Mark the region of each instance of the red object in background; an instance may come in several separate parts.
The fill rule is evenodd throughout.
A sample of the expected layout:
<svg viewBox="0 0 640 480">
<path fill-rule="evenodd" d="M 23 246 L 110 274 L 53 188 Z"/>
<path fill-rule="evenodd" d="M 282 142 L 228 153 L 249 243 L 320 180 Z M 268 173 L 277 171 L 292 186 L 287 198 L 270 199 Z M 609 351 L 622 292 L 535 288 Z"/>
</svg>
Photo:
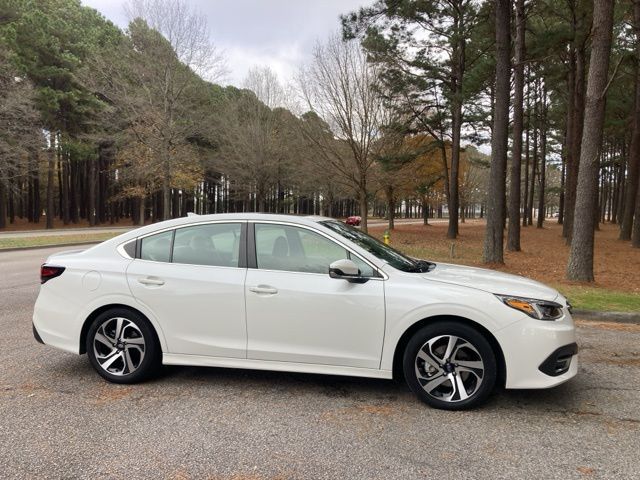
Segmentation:
<svg viewBox="0 0 640 480">
<path fill-rule="evenodd" d="M 359 216 L 351 216 L 347 218 L 345 222 L 347 225 L 358 226 L 360 225 L 361 221 L 361 217 Z"/>
</svg>

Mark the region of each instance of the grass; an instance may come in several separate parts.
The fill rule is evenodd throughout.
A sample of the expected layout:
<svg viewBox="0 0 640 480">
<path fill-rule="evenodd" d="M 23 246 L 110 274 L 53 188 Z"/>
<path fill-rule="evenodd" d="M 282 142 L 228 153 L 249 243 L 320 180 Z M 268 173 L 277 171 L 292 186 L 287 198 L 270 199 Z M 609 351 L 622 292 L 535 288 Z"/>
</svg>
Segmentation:
<svg viewBox="0 0 640 480">
<path fill-rule="evenodd" d="M 640 295 L 632 293 L 606 289 L 572 285 L 560 285 L 554 284 L 553 287 L 560 291 L 563 295 L 569 299 L 573 307 L 578 310 L 603 311 L 628 312 L 640 313 Z"/>
<path fill-rule="evenodd" d="M 72 243 L 91 242 L 97 243 L 112 238 L 120 233 L 109 232 L 107 233 L 93 233 L 73 235 L 57 235 L 16 238 L 0 238 L 0 250 L 12 248 L 19 248 L 43 246 L 60 245 Z"/>
</svg>

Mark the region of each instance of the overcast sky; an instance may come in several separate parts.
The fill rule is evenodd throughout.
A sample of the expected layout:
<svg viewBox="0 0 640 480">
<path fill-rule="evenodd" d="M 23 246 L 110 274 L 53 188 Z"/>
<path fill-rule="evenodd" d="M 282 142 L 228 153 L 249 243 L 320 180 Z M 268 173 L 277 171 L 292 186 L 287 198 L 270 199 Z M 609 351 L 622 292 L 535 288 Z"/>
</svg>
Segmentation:
<svg viewBox="0 0 640 480">
<path fill-rule="evenodd" d="M 322 40 L 339 29 L 339 15 L 373 2 L 370 0 L 187 0 L 207 17 L 212 39 L 217 47 L 225 52 L 229 71 L 225 83 L 241 86 L 247 71 L 254 66 L 269 66 L 276 72 L 283 83 L 291 81 L 299 65 L 308 59 L 314 43 L 318 40 Z M 126 0 L 81 0 L 84 4 L 97 9 L 107 18 L 122 28 L 126 28 L 127 20 L 123 7 Z"/>
</svg>

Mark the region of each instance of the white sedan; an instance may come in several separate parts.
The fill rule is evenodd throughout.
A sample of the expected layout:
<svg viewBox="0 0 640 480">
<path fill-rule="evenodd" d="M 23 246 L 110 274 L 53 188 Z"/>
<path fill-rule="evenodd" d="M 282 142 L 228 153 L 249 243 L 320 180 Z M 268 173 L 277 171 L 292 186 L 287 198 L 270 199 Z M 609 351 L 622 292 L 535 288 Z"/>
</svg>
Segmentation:
<svg viewBox="0 0 640 480">
<path fill-rule="evenodd" d="M 379 378 L 404 378 L 417 396 L 431 407 L 462 410 L 483 402 L 497 385 L 515 389 L 549 388 L 567 381 L 578 372 L 575 332 L 568 302 L 554 289 L 525 278 L 489 270 L 412 259 L 354 228 L 330 218 L 256 214 L 224 214 L 181 218 L 138 228 L 86 250 L 52 255 L 41 268 L 41 289 L 34 309 L 33 328 L 37 341 L 77 354 L 86 354 L 96 371 L 109 382 L 134 383 L 150 376 L 162 364 L 259 369 Z"/>
</svg>

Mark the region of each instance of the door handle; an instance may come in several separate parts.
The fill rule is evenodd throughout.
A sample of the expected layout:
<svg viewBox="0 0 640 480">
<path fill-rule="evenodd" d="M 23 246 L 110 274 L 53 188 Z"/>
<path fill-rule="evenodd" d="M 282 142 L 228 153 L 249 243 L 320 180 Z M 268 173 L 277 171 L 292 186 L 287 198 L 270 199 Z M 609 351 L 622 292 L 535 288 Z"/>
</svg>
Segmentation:
<svg viewBox="0 0 640 480">
<path fill-rule="evenodd" d="M 146 277 L 147 278 L 142 278 L 138 279 L 138 282 L 144 285 L 148 285 L 159 286 L 164 285 L 164 280 L 158 278 Z"/>
<path fill-rule="evenodd" d="M 249 291 L 259 294 L 277 294 L 278 290 L 275 288 L 270 286 L 264 285 L 259 285 L 257 286 L 249 287 Z"/>
</svg>

